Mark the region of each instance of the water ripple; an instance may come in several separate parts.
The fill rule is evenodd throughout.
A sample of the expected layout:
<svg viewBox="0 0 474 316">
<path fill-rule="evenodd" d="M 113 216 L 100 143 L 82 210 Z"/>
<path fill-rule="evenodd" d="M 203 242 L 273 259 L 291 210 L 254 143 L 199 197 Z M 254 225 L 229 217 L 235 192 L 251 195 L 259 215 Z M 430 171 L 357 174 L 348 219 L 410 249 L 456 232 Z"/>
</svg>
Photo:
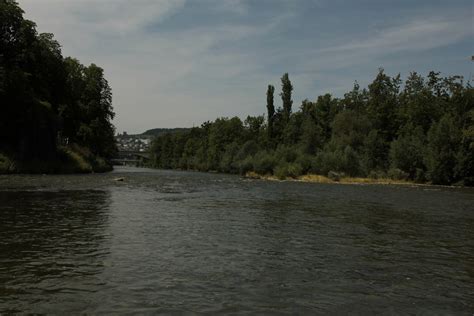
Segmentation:
<svg viewBox="0 0 474 316">
<path fill-rule="evenodd" d="M 0 176 L 0 313 L 145 314 L 165 313 L 285 314 L 470 314 L 474 309 L 474 208 L 473 190 L 411 188 L 392 186 L 348 186 L 279 182 L 250 181 L 234 176 L 139 169 L 122 169 L 111 174 L 70 176 Z M 117 176 L 125 178 L 124 184 L 112 180 Z"/>
</svg>

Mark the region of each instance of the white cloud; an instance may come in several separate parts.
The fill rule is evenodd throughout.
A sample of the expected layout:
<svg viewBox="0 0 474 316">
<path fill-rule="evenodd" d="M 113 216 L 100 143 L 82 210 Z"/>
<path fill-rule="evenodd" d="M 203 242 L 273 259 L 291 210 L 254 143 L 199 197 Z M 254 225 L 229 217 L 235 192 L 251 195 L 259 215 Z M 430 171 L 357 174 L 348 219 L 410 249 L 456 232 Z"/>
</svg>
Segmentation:
<svg viewBox="0 0 474 316">
<path fill-rule="evenodd" d="M 146 27 L 152 24 L 156 27 L 170 19 L 184 6 L 184 0 L 138 0 L 134 1 L 118 0 L 95 1 L 91 0 L 61 1 L 57 0 L 20 0 L 20 4 L 26 13 L 26 17 L 36 21 L 40 32 L 52 32 L 63 46 L 63 54 L 77 57 L 84 63 L 96 63 L 104 68 L 108 79 L 113 89 L 116 115 L 115 123 L 119 130 L 131 130 L 137 132 L 148 127 L 198 124 L 215 116 L 235 115 L 239 113 L 236 109 L 225 107 L 230 103 L 239 104 L 245 102 L 249 111 L 248 105 L 253 103 L 251 98 L 239 95 L 241 91 L 224 91 L 226 87 L 218 87 L 225 79 L 256 68 L 253 56 L 236 52 L 231 54 L 215 52 L 212 47 L 228 42 L 234 42 L 266 33 L 277 25 L 279 19 L 258 27 L 242 24 L 231 25 L 227 24 L 212 26 L 197 26 L 190 29 L 167 31 L 147 32 Z M 239 0 L 215 1 L 214 9 L 244 15 L 246 6 Z M 213 86 L 227 95 L 217 94 L 209 90 Z M 205 77 L 206 83 L 199 82 Z"/>
<path fill-rule="evenodd" d="M 303 83 L 310 90 L 311 85 L 319 87 L 317 93 L 335 92 L 340 93 L 351 88 L 354 80 L 365 83 L 372 79 L 378 67 L 385 67 L 395 62 L 400 64 L 400 60 L 393 61 L 389 58 L 395 54 L 412 54 L 416 59 L 407 58 L 405 62 L 411 65 L 410 71 L 419 69 L 419 64 L 423 64 L 423 58 L 428 65 L 433 54 L 432 49 L 440 49 L 468 38 L 473 38 L 473 33 L 469 26 L 471 17 L 460 14 L 450 16 L 434 17 L 415 16 L 397 26 L 381 27 L 367 34 L 353 34 L 353 41 L 337 43 L 337 41 L 312 49 L 301 51 L 295 54 L 290 51 L 291 58 L 295 60 L 296 78 L 304 78 Z M 350 68 L 365 67 L 367 75 L 362 78 L 358 77 L 335 75 L 334 73 L 342 70 L 348 73 Z M 439 65 L 432 65 L 430 70 L 440 70 Z"/>
<path fill-rule="evenodd" d="M 296 13 L 299 8 L 295 3 L 284 10 L 277 10 L 266 20 L 254 20 L 246 18 L 251 12 L 250 2 L 239 0 L 207 0 L 199 3 L 223 19 L 211 23 L 197 19 L 186 26 L 163 27 L 187 8 L 184 0 L 19 0 L 27 18 L 37 22 L 39 32 L 52 32 L 63 46 L 63 55 L 76 57 L 86 64 L 93 62 L 104 68 L 114 94 L 114 105 L 117 115 L 115 121 L 119 131 L 138 132 L 147 128 L 198 125 L 203 121 L 220 116 L 259 114 L 264 110 L 266 84 L 279 85 L 279 78 L 269 66 L 278 65 L 294 79 L 295 91 L 298 96 L 313 98 L 319 93 L 343 89 L 345 82 L 349 89 L 356 78 L 350 74 L 344 77 L 333 74 L 333 70 L 364 63 L 371 76 L 379 65 L 373 65 L 373 60 L 395 52 L 417 52 L 452 44 L 470 35 L 465 19 L 445 17 L 441 19 L 412 17 L 411 22 L 375 30 L 370 34 L 350 34 L 354 41 L 338 43 L 337 39 L 322 41 L 307 37 L 289 46 L 290 38 L 277 37 L 290 26 L 298 24 L 300 17 Z M 260 45 L 260 40 L 270 40 L 272 44 Z M 232 23 L 225 20 L 228 16 L 237 17 Z M 295 106 L 301 101 L 295 97 Z M 315 82 L 320 85 L 315 91 Z"/>
<path fill-rule="evenodd" d="M 138 30 L 148 23 L 153 22 L 155 23 L 168 17 L 181 8 L 185 2 L 184 0 L 106 0 L 99 1 L 95 0 L 76 0 L 72 1 L 60 0 L 20 0 L 21 7 L 26 11 L 27 16 L 38 17 L 41 21 L 41 28 L 47 29 L 50 27 L 55 29 L 64 27 L 89 30 L 93 30 L 97 33 L 110 34 L 110 32 L 129 33 Z"/>
<path fill-rule="evenodd" d="M 436 19 L 431 18 L 425 21 L 423 18 L 416 19 L 408 24 L 376 31 L 372 35 L 347 44 L 343 44 L 320 50 L 320 52 L 336 53 L 341 52 L 361 52 L 371 54 L 383 54 L 402 51 L 415 51 L 431 49 L 447 45 L 456 42 L 465 37 L 472 36 L 472 30 L 468 26 L 470 19 L 453 18 L 449 19 L 440 18 Z"/>
<path fill-rule="evenodd" d="M 226 12 L 230 12 L 236 14 L 244 14 L 248 12 L 248 7 L 243 0 L 221 0 L 214 3 L 213 4 L 213 9 L 217 11 Z"/>
</svg>

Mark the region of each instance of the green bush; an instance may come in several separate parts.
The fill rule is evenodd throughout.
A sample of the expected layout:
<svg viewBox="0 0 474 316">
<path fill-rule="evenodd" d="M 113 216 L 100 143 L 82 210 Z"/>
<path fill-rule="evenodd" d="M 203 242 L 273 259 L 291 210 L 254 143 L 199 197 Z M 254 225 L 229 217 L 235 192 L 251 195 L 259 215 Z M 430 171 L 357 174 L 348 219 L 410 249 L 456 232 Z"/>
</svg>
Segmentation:
<svg viewBox="0 0 474 316">
<path fill-rule="evenodd" d="M 275 155 L 281 163 L 282 162 L 293 162 L 297 159 L 298 155 L 297 149 L 294 147 L 283 145 L 282 145 L 277 148 Z"/>
<path fill-rule="evenodd" d="M 360 168 L 361 170 L 360 164 L 359 157 L 357 153 L 352 147 L 348 146 L 347 145 L 344 149 L 342 163 L 341 170 L 351 176 L 355 176 L 359 174 L 360 174 Z"/>
<path fill-rule="evenodd" d="M 0 174 L 5 174 L 14 172 L 15 168 L 15 166 L 13 162 L 6 156 L 2 154 L 0 154 Z"/>
<path fill-rule="evenodd" d="M 248 172 L 253 170 L 253 159 L 252 157 L 248 157 L 242 161 L 238 163 L 239 172 L 241 175 L 245 175 Z"/>
<path fill-rule="evenodd" d="M 273 155 L 265 151 L 261 151 L 263 152 L 259 152 L 254 156 L 253 161 L 253 171 L 254 171 L 259 174 L 271 174 L 276 164 L 276 161 Z"/>
<path fill-rule="evenodd" d="M 346 175 L 342 172 L 329 171 L 327 175 L 329 179 L 330 179 L 334 181 L 340 181 L 342 177 L 343 179 L 345 176 Z"/>
<path fill-rule="evenodd" d="M 308 173 L 312 168 L 312 166 L 314 158 L 309 155 L 304 154 L 300 154 L 295 161 L 295 163 L 299 164 L 301 166 L 302 170 L 302 174 Z"/>
<path fill-rule="evenodd" d="M 414 179 L 416 176 L 417 170 L 424 167 L 423 160 L 423 151 L 425 139 L 421 126 L 416 128 L 411 125 L 407 125 L 402 129 L 399 137 L 391 143 L 389 155 L 392 168 L 396 168 L 408 173 L 410 179 Z"/>
<path fill-rule="evenodd" d="M 428 141 L 427 152 L 424 158 L 427 169 L 427 173 L 431 181 L 436 184 L 452 184 L 455 180 L 456 155 L 460 147 L 462 136 L 461 132 L 457 126 L 456 120 L 451 115 L 447 114 L 441 118 L 440 121 L 432 125 L 428 133 Z"/>
<path fill-rule="evenodd" d="M 414 177 L 415 182 L 419 183 L 423 183 L 426 182 L 426 174 L 424 170 L 423 169 L 417 168 L 416 170 L 415 179 Z"/>
<path fill-rule="evenodd" d="M 319 153 L 311 166 L 311 171 L 320 174 L 327 174 L 332 171 L 337 172 L 342 172 L 351 176 L 355 176 L 361 173 L 360 160 L 358 155 L 356 151 L 349 146 L 345 146 L 344 148 L 335 148 L 334 144 L 330 144 L 330 146 L 326 146 L 325 150 Z"/>
<path fill-rule="evenodd" d="M 386 173 L 384 171 L 378 170 L 371 170 L 368 175 L 369 178 L 374 179 L 383 179 L 387 177 Z"/>
<path fill-rule="evenodd" d="M 293 163 L 285 163 L 283 162 L 279 164 L 274 168 L 273 173 L 276 177 L 282 180 L 288 178 L 288 177 L 295 178 L 302 175 L 303 173 L 303 169 L 301 165 L 301 164 L 295 162 Z"/>
<path fill-rule="evenodd" d="M 303 173 L 303 168 L 300 163 L 295 162 L 293 163 L 289 163 L 287 168 L 289 177 L 295 178 L 302 175 Z"/>
<path fill-rule="evenodd" d="M 396 168 L 392 168 L 388 170 L 387 174 L 390 179 L 395 180 L 404 180 L 408 179 L 409 175 L 409 174 L 405 172 L 400 169 Z"/>
<path fill-rule="evenodd" d="M 278 179 L 283 180 L 287 178 L 289 174 L 288 169 L 288 164 L 281 164 L 277 166 L 274 168 L 273 173 Z"/>
<path fill-rule="evenodd" d="M 341 152 L 335 151 L 323 151 L 318 154 L 316 158 L 316 168 L 320 174 L 327 174 L 331 171 L 341 171 L 343 163 L 343 156 Z"/>
<path fill-rule="evenodd" d="M 259 150 L 259 145 L 254 140 L 250 140 L 243 144 L 239 151 L 237 153 L 235 159 L 240 162 L 256 154 Z"/>
</svg>

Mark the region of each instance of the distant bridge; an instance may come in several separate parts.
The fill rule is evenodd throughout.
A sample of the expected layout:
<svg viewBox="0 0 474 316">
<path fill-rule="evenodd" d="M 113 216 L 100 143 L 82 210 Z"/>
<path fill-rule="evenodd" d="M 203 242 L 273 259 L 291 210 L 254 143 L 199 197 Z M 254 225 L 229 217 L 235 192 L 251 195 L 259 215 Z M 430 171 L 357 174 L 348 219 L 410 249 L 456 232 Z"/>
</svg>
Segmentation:
<svg viewBox="0 0 474 316">
<path fill-rule="evenodd" d="M 132 151 L 118 151 L 116 158 L 112 159 L 112 162 L 116 165 L 139 165 L 149 161 L 151 157 L 149 153 L 148 152 Z"/>
</svg>

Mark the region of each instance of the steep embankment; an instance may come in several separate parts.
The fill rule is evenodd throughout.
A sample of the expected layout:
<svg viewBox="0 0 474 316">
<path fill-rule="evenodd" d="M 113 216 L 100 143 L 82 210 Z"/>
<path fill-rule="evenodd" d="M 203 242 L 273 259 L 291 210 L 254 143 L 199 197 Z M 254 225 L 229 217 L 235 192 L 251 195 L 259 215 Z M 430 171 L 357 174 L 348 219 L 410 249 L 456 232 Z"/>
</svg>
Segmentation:
<svg viewBox="0 0 474 316">
<path fill-rule="evenodd" d="M 58 147 L 56 154 L 48 159 L 33 159 L 23 160 L 13 153 L 4 153 L 0 152 L 0 174 L 13 174 L 18 173 L 41 174 L 45 173 L 50 174 L 80 173 L 107 172 L 113 169 L 112 164 L 104 158 L 92 154 L 89 149 L 75 145 L 66 147 L 62 146 Z"/>
</svg>

